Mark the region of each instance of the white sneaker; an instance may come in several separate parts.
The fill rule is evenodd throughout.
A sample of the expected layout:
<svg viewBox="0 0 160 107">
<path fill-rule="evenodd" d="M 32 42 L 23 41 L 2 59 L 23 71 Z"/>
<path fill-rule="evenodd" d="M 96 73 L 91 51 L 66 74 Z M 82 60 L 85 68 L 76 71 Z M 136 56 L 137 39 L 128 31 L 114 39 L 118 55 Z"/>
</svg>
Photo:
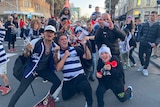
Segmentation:
<svg viewBox="0 0 160 107">
<path fill-rule="evenodd" d="M 143 69 L 143 66 L 140 66 L 137 70 L 138 72 L 143 71 L 144 67 Z"/>
<path fill-rule="evenodd" d="M 43 83 L 47 83 L 49 81 L 47 80 L 42 80 Z"/>
<path fill-rule="evenodd" d="M 128 86 L 128 89 L 132 90 L 131 91 L 130 96 L 129 94 L 128 100 L 134 99 L 133 98 L 133 90 L 132 86 Z"/>
<path fill-rule="evenodd" d="M 147 69 L 143 69 L 143 74 L 144 76 L 148 76 L 148 70 Z"/>
</svg>

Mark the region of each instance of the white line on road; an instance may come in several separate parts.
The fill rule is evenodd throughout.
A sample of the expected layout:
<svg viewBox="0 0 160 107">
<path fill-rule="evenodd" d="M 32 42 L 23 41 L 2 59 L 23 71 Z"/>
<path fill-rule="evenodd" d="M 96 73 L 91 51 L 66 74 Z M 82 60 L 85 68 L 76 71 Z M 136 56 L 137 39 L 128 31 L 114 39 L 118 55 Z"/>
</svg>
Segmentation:
<svg viewBox="0 0 160 107">
<path fill-rule="evenodd" d="M 11 57 L 17 55 L 17 53 L 6 53 L 7 55 L 7 57 Z"/>
</svg>

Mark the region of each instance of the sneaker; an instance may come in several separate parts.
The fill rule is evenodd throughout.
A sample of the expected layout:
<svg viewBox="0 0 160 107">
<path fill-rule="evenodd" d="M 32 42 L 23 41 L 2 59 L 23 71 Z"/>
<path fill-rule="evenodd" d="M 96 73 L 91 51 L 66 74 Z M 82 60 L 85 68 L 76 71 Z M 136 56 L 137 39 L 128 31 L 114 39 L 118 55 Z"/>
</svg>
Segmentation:
<svg viewBox="0 0 160 107">
<path fill-rule="evenodd" d="M 144 76 L 148 76 L 148 70 L 147 69 L 143 69 L 143 74 Z"/>
<path fill-rule="evenodd" d="M 143 71 L 143 66 L 140 66 L 137 70 L 138 72 Z"/>
<path fill-rule="evenodd" d="M 128 98 L 128 100 L 134 99 L 133 98 L 133 90 L 132 86 L 128 86 L 127 89 L 129 89 L 131 92 Z"/>
<path fill-rule="evenodd" d="M 11 49 L 9 49 L 8 52 L 11 53 L 14 51 Z"/>
<path fill-rule="evenodd" d="M 132 67 L 136 67 L 138 65 L 136 63 L 131 66 Z"/>
<path fill-rule="evenodd" d="M 129 68 L 131 68 L 131 65 L 129 64 L 126 66 Z"/>
<path fill-rule="evenodd" d="M 15 48 L 13 48 L 13 51 L 17 51 L 17 49 Z"/>
<path fill-rule="evenodd" d="M 4 88 L 3 86 L 0 86 L 0 91 L 2 92 Z"/>
<path fill-rule="evenodd" d="M 92 77 L 89 77 L 89 80 L 93 82 L 96 80 Z"/>
<path fill-rule="evenodd" d="M 128 68 L 124 65 L 123 68 L 125 70 Z"/>
<path fill-rule="evenodd" d="M 46 83 L 48 82 L 48 80 L 44 80 L 41 82 Z"/>
<path fill-rule="evenodd" d="M 8 94 L 11 90 L 10 86 L 9 88 L 5 87 L 3 87 L 2 94 L 3 95 L 4 95 Z"/>
<path fill-rule="evenodd" d="M 61 100 L 59 99 L 61 98 L 57 97 L 53 99 L 56 101 L 54 102 L 59 102 Z"/>
</svg>

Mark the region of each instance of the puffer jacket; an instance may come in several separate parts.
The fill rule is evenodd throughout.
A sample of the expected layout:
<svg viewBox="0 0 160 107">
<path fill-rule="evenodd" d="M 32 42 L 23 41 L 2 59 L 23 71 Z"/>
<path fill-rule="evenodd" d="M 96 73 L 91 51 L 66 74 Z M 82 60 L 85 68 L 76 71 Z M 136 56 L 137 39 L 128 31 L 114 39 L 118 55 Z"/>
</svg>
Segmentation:
<svg viewBox="0 0 160 107">
<path fill-rule="evenodd" d="M 147 22 L 143 24 L 140 35 L 140 45 L 149 46 L 151 45 L 148 43 L 155 43 L 158 38 L 159 36 L 160 38 L 160 23 L 159 22 L 155 22 L 151 27 L 149 24 L 149 22 Z"/>
</svg>

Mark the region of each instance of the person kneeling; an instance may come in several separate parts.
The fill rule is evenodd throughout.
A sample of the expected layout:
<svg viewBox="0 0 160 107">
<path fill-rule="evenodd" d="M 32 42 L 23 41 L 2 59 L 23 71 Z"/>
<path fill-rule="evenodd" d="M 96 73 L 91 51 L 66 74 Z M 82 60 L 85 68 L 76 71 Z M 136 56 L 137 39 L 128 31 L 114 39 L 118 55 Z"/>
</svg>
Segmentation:
<svg viewBox="0 0 160 107">
<path fill-rule="evenodd" d="M 100 66 L 97 67 L 98 72 L 96 74 L 97 78 L 99 82 L 96 92 L 97 101 L 98 103 L 98 107 L 104 107 L 104 103 L 103 99 L 105 91 L 109 89 L 111 89 L 120 102 L 123 102 L 127 100 L 128 99 L 132 99 L 133 96 L 132 87 L 130 86 L 129 85 L 127 89 L 125 89 L 124 73 L 122 65 L 118 59 L 118 58 L 115 57 L 111 55 L 110 48 L 105 45 L 101 45 L 103 46 L 99 49 L 99 56 L 102 60 Z"/>
</svg>

